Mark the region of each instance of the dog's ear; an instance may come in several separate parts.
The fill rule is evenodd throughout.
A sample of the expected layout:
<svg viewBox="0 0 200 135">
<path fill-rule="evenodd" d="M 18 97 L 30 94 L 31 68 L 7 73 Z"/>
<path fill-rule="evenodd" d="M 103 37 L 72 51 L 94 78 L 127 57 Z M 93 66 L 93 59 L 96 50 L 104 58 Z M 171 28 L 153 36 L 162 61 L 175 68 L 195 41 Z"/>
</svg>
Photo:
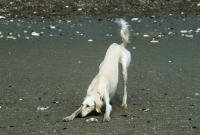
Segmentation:
<svg viewBox="0 0 200 135">
<path fill-rule="evenodd" d="M 95 108 L 96 112 L 101 113 L 101 108 L 103 104 L 102 100 L 98 99 L 94 101 L 95 103 Z"/>
</svg>

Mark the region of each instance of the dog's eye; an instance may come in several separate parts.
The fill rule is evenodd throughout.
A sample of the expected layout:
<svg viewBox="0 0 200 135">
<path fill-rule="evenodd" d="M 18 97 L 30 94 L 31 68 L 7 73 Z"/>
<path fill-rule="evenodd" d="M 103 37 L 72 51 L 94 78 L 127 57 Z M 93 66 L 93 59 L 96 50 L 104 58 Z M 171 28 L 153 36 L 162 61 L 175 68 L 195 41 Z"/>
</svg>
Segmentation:
<svg viewBox="0 0 200 135">
<path fill-rule="evenodd" d="M 86 107 L 90 107 L 88 104 Z"/>
</svg>

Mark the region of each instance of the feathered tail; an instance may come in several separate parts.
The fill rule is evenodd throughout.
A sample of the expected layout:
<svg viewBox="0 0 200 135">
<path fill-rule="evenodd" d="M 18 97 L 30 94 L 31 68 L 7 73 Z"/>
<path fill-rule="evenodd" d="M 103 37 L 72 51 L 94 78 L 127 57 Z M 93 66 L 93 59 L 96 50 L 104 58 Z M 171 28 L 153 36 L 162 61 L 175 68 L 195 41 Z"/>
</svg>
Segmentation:
<svg viewBox="0 0 200 135">
<path fill-rule="evenodd" d="M 129 35 L 130 33 L 128 27 L 131 25 L 127 24 L 129 23 L 124 20 L 125 19 L 119 18 L 121 19 L 116 19 L 117 24 L 120 26 L 121 26 L 120 34 L 122 38 L 123 43 L 121 44 L 125 47 L 128 42 L 129 44 Z"/>
</svg>

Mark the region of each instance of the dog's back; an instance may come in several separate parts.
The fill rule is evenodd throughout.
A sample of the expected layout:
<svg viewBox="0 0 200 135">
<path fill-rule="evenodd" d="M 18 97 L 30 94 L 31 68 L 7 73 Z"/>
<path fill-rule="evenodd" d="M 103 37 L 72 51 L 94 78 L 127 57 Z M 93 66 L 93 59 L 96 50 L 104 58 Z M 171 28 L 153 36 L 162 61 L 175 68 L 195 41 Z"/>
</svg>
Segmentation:
<svg viewBox="0 0 200 135">
<path fill-rule="evenodd" d="M 121 63 L 125 56 L 126 57 L 127 57 L 125 61 L 127 61 L 128 66 L 129 65 L 131 56 L 130 57 L 130 52 L 125 48 L 127 43 L 129 43 L 129 32 L 128 28 L 129 26 L 127 22 L 125 20 L 121 19 L 117 19 L 117 24 L 121 26 L 120 34 L 122 38 L 123 42 L 121 45 L 114 43 L 111 45 L 110 46 L 107 51 L 104 59 L 101 65 L 99 70 L 99 74 L 105 76 L 109 81 L 109 87 L 110 85 L 109 91 L 111 98 L 115 92 L 117 86 L 118 80 L 118 63 Z"/>
</svg>

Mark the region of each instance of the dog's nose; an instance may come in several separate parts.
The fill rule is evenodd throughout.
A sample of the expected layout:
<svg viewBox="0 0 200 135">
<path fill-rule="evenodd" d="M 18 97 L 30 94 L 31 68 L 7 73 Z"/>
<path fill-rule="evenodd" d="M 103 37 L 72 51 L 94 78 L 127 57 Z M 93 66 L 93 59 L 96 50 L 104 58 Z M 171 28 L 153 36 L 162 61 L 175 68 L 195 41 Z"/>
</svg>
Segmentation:
<svg viewBox="0 0 200 135">
<path fill-rule="evenodd" d="M 79 112 L 78 117 L 82 117 L 82 114 L 80 113 Z"/>
</svg>

